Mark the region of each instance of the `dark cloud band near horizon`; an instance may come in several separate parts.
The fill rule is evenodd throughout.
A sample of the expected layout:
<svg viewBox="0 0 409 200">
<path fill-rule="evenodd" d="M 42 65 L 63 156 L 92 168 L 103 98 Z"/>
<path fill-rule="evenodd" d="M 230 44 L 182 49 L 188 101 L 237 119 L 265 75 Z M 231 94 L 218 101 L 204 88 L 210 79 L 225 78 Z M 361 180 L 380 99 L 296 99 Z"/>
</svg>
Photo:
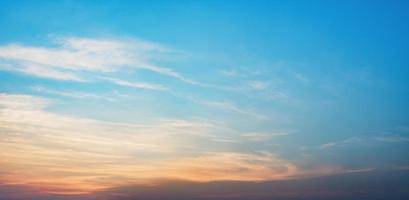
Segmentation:
<svg viewBox="0 0 409 200">
<path fill-rule="evenodd" d="M 21 200 L 25 199 L 42 200 L 145 200 L 205 200 L 209 199 L 220 200 L 301 200 L 324 200 L 328 199 L 341 200 L 406 200 L 409 196 L 409 170 L 394 170 L 376 170 L 364 172 L 358 172 L 327 176 L 291 180 L 251 182 L 247 181 L 221 181 L 202 183 L 178 180 L 163 180 L 151 185 L 125 185 L 86 195 L 63 195 L 39 194 L 33 189 L 19 185 L 0 185 L 0 200 Z"/>
</svg>

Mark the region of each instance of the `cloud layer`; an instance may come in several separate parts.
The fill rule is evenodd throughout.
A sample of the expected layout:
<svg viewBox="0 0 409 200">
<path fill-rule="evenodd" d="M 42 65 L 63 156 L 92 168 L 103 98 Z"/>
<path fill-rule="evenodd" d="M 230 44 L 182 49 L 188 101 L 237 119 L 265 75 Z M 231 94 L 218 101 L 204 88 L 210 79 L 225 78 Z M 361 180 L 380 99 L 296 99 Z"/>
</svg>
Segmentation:
<svg viewBox="0 0 409 200">
<path fill-rule="evenodd" d="M 174 119 L 160 120 L 142 124 L 117 123 L 67 116 L 46 111 L 47 106 L 53 101 L 44 98 L 26 95 L 0 94 L 0 101 L 0 145 L 0 149 L 3 154 L 0 162 L 1 184 L 20 184 L 34 186 L 48 193 L 63 194 L 81 194 L 101 190 L 125 183 L 149 183 L 158 179 L 177 179 L 203 182 L 219 180 L 237 180 L 254 181 L 284 179 L 302 175 L 296 165 L 269 152 L 241 152 L 229 150 L 228 145 L 218 145 L 218 135 L 225 129 L 219 125 L 203 121 L 191 121 Z"/>
<path fill-rule="evenodd" d="M 125 40 L 99 39 L 68 37 L 54 38 L 54 40 L 51 46 L 43 47 L 15 44 L 0 46 L 0 65 L 3 70 L 10 70 L 24 73 L 30 75 L 58 80 L 81 81 L 91 81 L 101 75 L 115 78 L 114 72 L 125 69 L 136 70 L 147 70 L 158 74 L 175 78 L 187 83 L 194 83 L 192 81 L 173 70 L 169 68 L 158 66 L 153 61 L 172 51 L 160 45 L 144 41 L 132 39 Z M 126 84 L 132 87 L 136 85 L 140 88 L 148 89 L 155 89 L 159 86 L 146 83 L 133 84 Z M 117 84 L 122 81 L 111 81 Z"/>
</svg>

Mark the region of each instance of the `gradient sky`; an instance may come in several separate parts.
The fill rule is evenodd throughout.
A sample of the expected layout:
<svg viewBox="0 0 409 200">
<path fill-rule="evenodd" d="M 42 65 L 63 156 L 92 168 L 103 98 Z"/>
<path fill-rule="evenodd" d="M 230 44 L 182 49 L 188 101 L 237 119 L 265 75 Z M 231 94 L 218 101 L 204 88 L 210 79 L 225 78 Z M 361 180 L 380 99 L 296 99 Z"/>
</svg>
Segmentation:
<svg viewBox="0 0 409 200">
<path fill-rule="evenodd" d="M 409 199 L 409 54 L 409 3 L 404 1 L 119 1 L 5 1 L 0 1 L 0 199 L 163 199 L 385 199 Z"/>
</svg>

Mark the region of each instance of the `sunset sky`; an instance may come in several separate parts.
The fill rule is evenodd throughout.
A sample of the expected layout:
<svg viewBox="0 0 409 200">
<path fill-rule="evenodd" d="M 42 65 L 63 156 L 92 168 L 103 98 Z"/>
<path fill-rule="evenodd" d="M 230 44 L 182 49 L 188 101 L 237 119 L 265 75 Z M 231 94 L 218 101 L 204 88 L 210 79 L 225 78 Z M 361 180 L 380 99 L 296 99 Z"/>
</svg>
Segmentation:
<svg viewBox="0 0 409 200">
<path fill-rule="evenodd" d="M 245 1 L 235 0 L 213 1 L 13 1 L 1 0 L 0 5 L 0 200 L 100 200 L 139 199 L 182 200 L 207 199 L 212 200 L 233 199 L 284 200 L 349 199 L 369 200 L 409 199 L 409 3 L 405 1 Z"/>
</svg>

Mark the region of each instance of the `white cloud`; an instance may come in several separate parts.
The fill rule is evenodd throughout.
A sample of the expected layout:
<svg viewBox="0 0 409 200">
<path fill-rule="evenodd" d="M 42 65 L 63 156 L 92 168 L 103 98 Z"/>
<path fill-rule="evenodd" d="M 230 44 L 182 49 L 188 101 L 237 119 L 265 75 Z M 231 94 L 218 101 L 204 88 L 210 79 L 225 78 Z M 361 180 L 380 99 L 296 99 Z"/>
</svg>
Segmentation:
<svg viewBox="0 0 409 200">
<path fill-rule="evenodd" d="M 333 142 L 325 143 L 327 144 L 323 144 L 319 147 L 322 149 L 327 149 L 336 147 L 340 147 L 348 145 L 355 143 L 358 143 L 362 141 L 362 139 L 358 137 L 353 137 L 349 138 L 346 138 L 348 139 Z"/>
<path fill-rule="evenodd" d="M 263 81 L 252 81 L 248 83 L 250 84 L 249 85 L 252 89 L 257 90 L 263 90 L 268 89 L 269 85 L 270 85 L 269 82 Z"/>
<path fill-rule="evenodd" d="M 74 91 L 62 91 L 54 90 L 39 86 L 33 86 L 35 87 L 31 87 L 31 89 L 38 92 L 56 95 L 74 98 L 85 99 L 102 99 L 110 101 L 114 101 L 117 99 L 110 97 L 104 96 L 91 93 Z"/>
<path fill-rule="evenodd" d="M 50 101 L 46 99 L 42 98 L 33 98 L 32 96 L 28 95 L 15 95 L 0 93 L 0 109 L 4 109 L 19 110 L 23 109 L 28 110 L 40 110 L 46 107 L 46 106 L 50 104 Z"/>
<path fill-rule="evenodd" d="M 41 77 L 59 80 L 67 80 L 83 82 L 84 80 L 74 73 L 70 72 L 66 72 L 61 70 L 57 70 L 49 68 L 45 68 L 37 65 L 37 66 L 32 65 L 28 65 L 23 69 L 18 69 L 18 71 L 22 71 L 22 72 L 27 74 L 36 76 Z"/>
<path fill-rule="evenodd" d="M 0 46 L 0 55 L 1 69 L 6 70 L 12 70 L 22 72 L 36 76 L 61 80 L 83 81 L 86 78 L 81 76 L 81 72 L 85 72 L 95 74 L 108 74 L 126 68 L 133 70 L 140 69 L 148 70 L 163 75 L 173 77 L 190 84 L 194 84 L 195 82 L 183 76 L 177 72 L 169 68 L 158 66 L 153 62 L 163 55 L 172 51 L 158 44 L 137 40 L 118 40 L 69 37 L 67 38 L 57 38 L 54 42 L 56 46 L 52 47 L 46 47 L 28 46 L 15 44 Z"/>
<path fill-rule="evenodd" d="M 155 84 L 142 82 L 134 82 L 126 81 L 118 79 L 111 78 L 105 77 L 100 77 L 100 79 L 106 80 L 118 85 L 129 87 L 137 88 L 142 89 L 159 90 L 165 90 L 167 89 L 163 86 L 159 84 Z"/>
<path fill-rule="evenodd" d="M 230 77 L 243 77 L 244 75 L 235 70 L 220 70 L 220 73 L 225 76 Z"/>
<path fill-rule="evenodd" d="M 260 114 L 255 112 L 256 111 L 252 111 L 244 109 L 243 109 L 230 102 L 218 101 L 208 101 L 198 100 L 194 100 L 194 102 L 196 102 L 200 104 L 212 107 L 218 108 L 223 110 L 237 113 L 254 117 L 260 119 L 266 119 L 266 116 Z"/>
</svg>

